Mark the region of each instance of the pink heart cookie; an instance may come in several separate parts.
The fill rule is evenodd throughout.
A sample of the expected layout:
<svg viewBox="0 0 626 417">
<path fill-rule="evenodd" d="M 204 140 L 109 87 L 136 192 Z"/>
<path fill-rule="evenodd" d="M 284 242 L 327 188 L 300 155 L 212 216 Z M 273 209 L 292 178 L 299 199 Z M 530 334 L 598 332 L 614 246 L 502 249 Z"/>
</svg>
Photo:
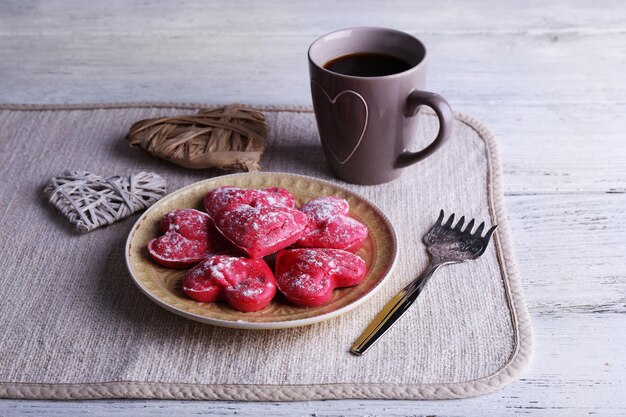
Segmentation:
<svg viewBox="0 0 626 417">
<path fill-rule="evenodd" d="M 188 271 L 182 282 L 183 290 L 187 296 L 196 301 L 210 303 L 223 300 L 234 309 L 243 312 L 251 312 L 263 309 L 270 303 L 276 292 L 276 284 L 274 276 L 267 264 L 261 259 L 252 259 L 222 255 L 218 255 L 206 259 L 200 264 Z"/>
<path fill-rule="evenodd" d="M 348 216 L 349 208 L 346 200 L 330 196 L 322 197 L 311 200 L 302 206 L 300 210 L 308 216 L 308 224 L 301 237 L 294 246 L 299 247 L 342 249 L 351 252 L 356 252 L 360 249 L 368 235 L 368 230 L 366 226 L 358 221 Z"/>
<path fill-rule="evenodd" d="M 293 244 L 299 239 L 307 223 L 307 219 L 304 213 L 296 209 L 284 207 L 271 207 L 265 204 L 256 205 L 240 204 L 232 204 L 224 207 L 215 217 L 215 224 L 220 233 L 234 245 L 252 258 L 261 258 Z"/>
<path fill-rule="evenodd" d="M 150 241 L 147 246 L 148 252 L 153 260 L 160 265 L 172 268 L 186 268 L 196 264 L 211 254 L 232 251 L 233 249 L 229 242 L 220 235 L 209 216 L 205 213 L 191 209 L 179 209 L 168 213 L 162 218 L 161 229 L 164 234 Z"/>
<path fill-rule="evenodd" d="M 262 190 L 245 189 L 237 187 L 227 186 L 223 186 L 215 189 L 206 194 L 204 201 L 204 206 L 209 216 L 213 218 L 226 206 L 232 204 L 246 204 L 255 206 L 262 205 L 266 205 L 272 207 L 279 207 L 294 208 L 296 203 L 295 199 L 287 190 L 276 187 L 266 188 Z"/>
<path fill-rule="evenodd" d="M 353 286 L 359 284 L 364 279 L 366 271 L 365 262 L 359 257 L 347 251 L 332 249 L 292 249 L 279 252 L 276 261 L 276 280 L 279 291 L 293 304 L 304 307 L 313 307 L 325 304 L 329 301 L 335 288 Z"/>
</svg>

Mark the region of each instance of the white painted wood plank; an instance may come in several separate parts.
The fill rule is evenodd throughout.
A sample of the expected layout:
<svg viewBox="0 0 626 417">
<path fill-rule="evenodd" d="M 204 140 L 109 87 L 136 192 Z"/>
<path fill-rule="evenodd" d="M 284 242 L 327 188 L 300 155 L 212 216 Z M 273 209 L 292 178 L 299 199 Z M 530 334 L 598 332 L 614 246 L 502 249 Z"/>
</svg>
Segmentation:
<svg viewBox="0 0 626 417">
<path fill-rule="evenodd" d="M 375 2 L 320 2 L 293 4 L 287 1 L 256 3 L 187 1 L 174 3 L 154 1 L 137 3 L 118 0 L 99 4 L 75 0 L 67 2 L 3 2 L 0 17 L 0 100 L 4 102 L 84 102 L 153 100 L 214 101 L 244 101 L 256 104 L 309 104 L 309 99 L 305 53 L 310 42 L 327 31 L 351 25 L 380 25 L 404 29 L 421 37 L 430 48 L 430 88 L 444 94 L 456 105 L 497 102 L 521 104 L 621 102 L 625 88 L 618 68 L 625 64 L 626 7 L 617 2 L 535 2 L 524 6 L 503 2 L 454 2 L 446 7 L 434 7 L 428 2 L 400 1 L 386 3 L 384 14 Z"/>
<path fill-rule="evenodd" d="M 626 321 L 623 317 L 626 312 L 626 269 L 623 263 L 626 248 L 626 194 L 605 194 L 591 195 L 580 195 L 524 196 L 510 196 L 506 198 L 507 208 L 517 260 L 523 281 L 526 298 L 533 317 L 564 317 L 589 315 L 595 318 L 603 317 L 608 314 L 622 315 L 622 342 L 626 343 Z"/>
<path fill-rule="evenodd" d="M 424 33 L 469 34 L 490 33 L 498 34 L 559 33 L 610 33 L 626 30 L 626 10 L 619 0 L 602 1 L 578 0 L 551 2 L 540 0 L 527 1 L 522 5 L 516 2 L 452 0 L 438 6 L 427 0 L 392 0 L 382 3 L 377 0 L 346 1 L 320 0 L 313 2 L 295 2 L 288 0 L 274 0 L 270 2 L 242 1 L 233 2 L 223 1 L 181 0 L 174 2 L 151 0 L 136 2 L 121 0 L 88 3 L 78 0 L 56 0 L 43 2 L 25 1 L 2 2 L 0 9 L 0 33 L 76 33 L 82 35 L 84 31 L 99 33 L 154 34 L 163 33 L 261 33 L 278 32 L 286 34 L 303 33 L 314 34 L 342 27 L 365 25 L 395 27 L 405 30 L 419 30 Z"/>
<path fill-rule="evenodd" d="M 498 141 L 504 171 L 504 191 L 506 195 L 545 193 L 626 192 L 626 141 L 622 139 L 626 128 L 626 119 L 619 114 L 626 114 L 626 104 L 584 104 L 518 105 L 514 103 L 490 104 L 475 103 L 456 107 L 459 111 L 472 115 L 485 124 L 494 134 Z"/>
<path fill-rule="evenodd" d="M 80 34 L 20 34 L 0 36 L 0 101 L 5 102 L 31 102 L 176 101 L 208 102 L 225 101 L 243 101 L 253 104 L 310 104 L 306 51 L 309 45 L 319 34 L 252 33 L 174 34 Z M 429 46 L 429 89 L 442 94 L 457 108 L 467 105 L 490 105 L 603 104 L 624 103 L 626 88 L 620 68 L 626 67 L 626 34 L 535 36 L 501 35 L 456 35 L 422 34 L 411 30 Z"/>
</svg>

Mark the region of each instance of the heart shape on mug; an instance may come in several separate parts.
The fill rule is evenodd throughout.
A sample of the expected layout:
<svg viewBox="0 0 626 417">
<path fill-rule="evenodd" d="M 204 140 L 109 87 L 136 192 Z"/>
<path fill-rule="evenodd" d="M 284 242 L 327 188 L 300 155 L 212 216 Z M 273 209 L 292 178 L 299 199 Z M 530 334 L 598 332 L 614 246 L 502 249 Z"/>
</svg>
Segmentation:
<svg viewBox="0 0 626 417">
<path fill-rule="evenodd" d="M 330 111 L 316 111 L 321 140 L 338 162 L 343 165 L 352 157 L 362 142 L 367 126 L 369 113 L 367 103 L 359 93 L 351 90 L 345 90 L 332 97 L 316 81 L 311 81 L 313 100 L 314 104 L 326 99 L 331 104 Z M 341 140 L 328 140 L 328 138 L 341 138 Z"/>
</svg>

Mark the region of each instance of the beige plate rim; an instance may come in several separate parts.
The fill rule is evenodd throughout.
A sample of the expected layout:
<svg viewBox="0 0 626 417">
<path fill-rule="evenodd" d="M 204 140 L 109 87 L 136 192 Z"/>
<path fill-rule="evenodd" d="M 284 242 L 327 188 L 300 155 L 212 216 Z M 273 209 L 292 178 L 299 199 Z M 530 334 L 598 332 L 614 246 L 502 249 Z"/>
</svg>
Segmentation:
<svg viewBox="0 0 626 417">
<path fill-rule="evenodd" d="M 373 203 L 368 199 L 344 187 L 333 182 L 305 175 L 277 172 L 268 172 L 266 173 L 241 173 L 224 175 L 192 183 L 169 194 L 145 211 L 134 224 L 129 233 L 125 245 L 125 260 L 128 271 L 133 281 L 143 294 L 160 306 L 173 313 L 192 320 L 221 327 L 256 330 L 282 329 L 305 326 L 331 319 L 347 312 L 361 305 L 371 297 L 378 292 L 394 271 L 398 258 L 399 249 L 397 236 L 394 227 L 385 214 Z M 267 175 L 275 175 L 295 177 L 308 181 L 312 181 L 326 184 L 358 197 L 376 211 L 387 227 L 392 239 L 391 261 L 388 269 L 377 284 L 367 293 L 351 303 L 330 312 L 316 316 L 297 320 L 265 322 L 249 322 L 241 320 L 233 321 L 200 316 L 177 308 L 168 304 L 153 294 L 143 286 L 133 271 L 130 261 L 130 254 L 132 239 L 135 233 L 145 218 L 161 204 L 168 200 L 175 199 L 179 194 L 183 194 L 189 189 L 209 184 L 217 179 L 232 178 L 250 175 L 260 176 Z"/>
</svg>

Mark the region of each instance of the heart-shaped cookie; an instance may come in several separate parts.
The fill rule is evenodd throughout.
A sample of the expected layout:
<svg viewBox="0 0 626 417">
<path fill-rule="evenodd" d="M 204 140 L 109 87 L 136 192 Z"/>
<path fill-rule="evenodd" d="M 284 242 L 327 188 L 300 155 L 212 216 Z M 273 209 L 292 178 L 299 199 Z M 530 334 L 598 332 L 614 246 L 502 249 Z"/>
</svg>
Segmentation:
<svg viewBox="0 0 626 417">
<path fill-rule="evenodd" d="M 161 219 L 161 229 L 164 234 L 150 241 L 147 247 L 151 258 L 158 264 L 172 268 L 186 268 L 196 264 L 208 256 L 213 254 L 233 251 L 232 245 L 220 235 L 209 216 L 205 213 L 192 209 L 179 209 L 168 213 Z"/>
<path fill-rule="evenodd" d="M 294 208 L 296 203 L 295 199 L 287 190 L 276 187 L 266 188 L 262 190 L 246 189 L 230 186 L 222 186 L 211 191 L 204 197 L 204 207 L 210 217 L 214 218 L 216 214 L 229 204 L 265 205 L 273 207 L 281 207 Z"/>
<path fill-rule="evenodd" d="M 261 259 L 252 259 L 219 255 L 207 258 L 200 264 L 188 271 L 182 282 L 183 290 L 187 296 L 194 300 L 202 302 L 209 303 L 223 300 L 234 309 L 243 312 L 251 312 L 263 309 L 270 303 L 276 292 L 276 284 L 274 276 L 266 263 Z"/>
<path fill-rule="evenodd" d="M 293 244 L 299 239 L 307 223 L 307 219 L 304 213 L 294 208 L 280 207 L 272 207 L 266 204 L 253 205 L 245 204 L 230 204 L 221 209 L 215 217 L 215 224 L 220 233 L 233 244 L 252 258 L 261 258 Z"/>
<path fill-rule="evenodd" d="M 279 252 L 276 261 L 276 280 L 279 291 L 293 304 L 304 307 L 312 307 L 322 305 L 330 301 L 334 288 L 354 286 L 358 284 L 364 279 L 366 271 L 365 262 L 359 257 L 347 251 L 332 249 L 292 249 Z"/>
<path fill-rule="evenodd" d="M 353 90 L 345 90 L 338 93 L 332 98 L 316 81 L 311 81 L 311 88 L 319 132 L 323 144 L 340 164 L 346 163 L 354 154 L 362 142 L 367 127 L 368 117 L 368 106 L 363 96 Z M 322 106 L 325 111 L 317 111 Z M 331 104 L 326 106 L 325 101 Z"/>
<path fill-rule="evenodd" d="M 348 216 L 349 206 L 346 200 L 330 196 L 326 196 L 311 200 L 303 205 L 300 210 L 308 216 L 308 223 L 301 237 L 296 243 L 297 247 L 342 249 L 353 253 L 360 249 L 368 235 L 367 226 Z"/>
</svg>

